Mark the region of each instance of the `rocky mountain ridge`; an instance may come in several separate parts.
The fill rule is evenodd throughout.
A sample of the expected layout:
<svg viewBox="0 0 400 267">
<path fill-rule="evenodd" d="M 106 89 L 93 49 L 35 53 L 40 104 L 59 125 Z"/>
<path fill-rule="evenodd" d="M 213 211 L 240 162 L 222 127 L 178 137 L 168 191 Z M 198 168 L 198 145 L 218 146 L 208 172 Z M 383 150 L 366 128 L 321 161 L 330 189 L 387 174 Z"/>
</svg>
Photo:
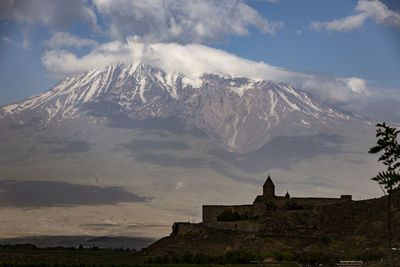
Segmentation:
<svg viewBox="0 0 400 267">
<path fill-rule="evenodd" d="M 108 117 L 122 114 L 130 118 L 140 120 L 147 118 L 166 118 L 172 116 L 180 116 L 187 122 L 199 128 L 227 150 L 242 153 L 257 149 L 278 135 L 292 135 L 295 131 L 279 126 L 292 124 L 296 129 L 297 134 L 313 132 L 316 128 L 356 119 L 352 116 L 323 105 L 305 93 L 296 90 L 290 86 L 269 81 L 257 81 L 239 77 L 226 77 L 214 74 L 205 74 L 198 78 L 185 77 L 179 74 L 169 74 L 148 65 L 140 64 L 116 64 L 65 79 L 49 91 L 20 102 L 0 108 L 0 119 L 11 125 L 19 126 L 32 123 L 44 127 L 68 119 L 72 119 L 85 115 L 96 117 Z"/>
</svg>

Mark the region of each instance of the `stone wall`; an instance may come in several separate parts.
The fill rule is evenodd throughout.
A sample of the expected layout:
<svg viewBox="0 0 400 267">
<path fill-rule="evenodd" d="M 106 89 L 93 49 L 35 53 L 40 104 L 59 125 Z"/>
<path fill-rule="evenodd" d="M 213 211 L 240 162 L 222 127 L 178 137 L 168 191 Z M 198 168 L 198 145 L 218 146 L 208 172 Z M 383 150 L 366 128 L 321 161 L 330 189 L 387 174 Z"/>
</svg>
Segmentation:
<svg viewBox="0 0 400 267">
<path fill-rule="evenodd" d="M 302 197 L 282 198 L 276 198 L 272 201 L 280 208 L 285 208 L 286 203 L 289 199 L 292 200 L 296 201 L 297 203 L 298 204 L 306 208 L 311 208 L 315 206 L 323 205 L 327 205 L 345 201 L 351 201 L 351 196 L 349 195 L 344 195 L 340 197 L 342 198 L 328 198 L 308 197 Z"/>
<path fill-rule="evenodd" d="M 263 228 L 263 224 L 254 221 L 244 220 L 245 221 L 225 222 L 212 222 L 204 223 L 204 226 L 209 227 L 214 229 L 231 231 L 238 232 L 242 232 L 253 233 L 262 232 Z"/>
<path fill-rule="evenodd" d="M 267 209 L 267 204 L 264 202 L 258 202 L 253 204 L 253 216 L 261 216 L 265 214 L 268 210 Z"/>
<path fill-rule="evenodd" d="M 325 198 L 303 197 L 305 198 L 299 197 L 293 197 L 295 198 L 290 198 L 294 200 L 299 204 L 305 206 L 309 205 L 313 206 L 318 205 L 322 205 L 331 204 L 339 202 L 347 201 L 350 199 L 336 198 Z"/>
<path fill-rule="evenodd" d="M 203 223 L 212 222 L 216 222 L 219 215 L 226 210 L 231 210 L 232 212 L 236 212 L 242 215 L 246 214 L 251 217 L 252 216 L 254 216 L 254 210 L 253 205 L 234 205 L 230 206 L 216 205 L 203 205 L 203 213 L 202 211 L 203 216 L 202 221 L 203 219 Z"/>
<path fill-rule="evenodd" d="M 230 206 L 218 205 L 203 205 L 203 223 L 218 222 L 217 217 L 227 210 L 233 211 L 232 213 L 236 212 L 241 215 L 247 215 L 248 217 L 261 216 L 265 214 L 268 211 L 267 202 L 256 202 L 252 205 L 234 205 Z M 333 204 L 338 202 L 351 201 L 351 195 L 344 195 L 339 198 L 326 198 L 304 197 L 296 197 L 292 198 L 276 197 L 271 201 L 280 209 L 285 209 L 286 202 L 290 199 L 296 201 L 298 205 L 302 206 L 303 208 L 310 209 L 316 206 Z M 231 229 L 232 227 L 228 228 Z"/>
<path fill-rule="evenodd" d="M 203 229 L 203 224 L 201 223 L 180 222 L 179 222 L 177 222 L 173 225 L 176 227 L 175 232 L 172 233 L 175 234 L 181 234 L 196 233 L 200 233 Z"/>
<path fill-rule="evenodd" d="M 257 222 L 249 220 L 242 220 L 244 221 L 228 222 L 217 222 L 217 221 L 205 223 L 200 223 L 180 222 L 176 222 L 175 225 L 176 228 L 173 234 L 177 235 L 194 234 L 201 234 L 204 230 L 204 226 L 215 229 L 219 230 L 236 232 L 253 233 L 262 232 L 265 227 L 262 223 Z"/>
</svg>

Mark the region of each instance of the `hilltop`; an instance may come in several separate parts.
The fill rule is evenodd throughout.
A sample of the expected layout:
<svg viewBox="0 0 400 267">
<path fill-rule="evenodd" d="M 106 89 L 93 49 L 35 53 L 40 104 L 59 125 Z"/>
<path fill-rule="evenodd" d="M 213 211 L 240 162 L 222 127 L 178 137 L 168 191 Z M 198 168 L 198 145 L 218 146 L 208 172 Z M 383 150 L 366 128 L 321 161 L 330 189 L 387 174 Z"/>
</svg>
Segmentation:
<svg viewBox="0 0 400 267">
<path fill-rule="evenodd" d="M 349 259 L 376 260 L 387 256 L 387 228 L 386 197 L 373 199 L 329 204 L 309 210 L 304 209 L 298 210 L 281 209 L 277 210 L 273 220 L 270 220 L 270 227 L 274 232 L 264 232 L 254 233 L 213 229 L 202 224 L 180 223 L 175 224 L 173 233 L 169 236 L 161 239 L 142 251 L 145 255 L 154 257 L 168 255 L 201 254 L 214 255 L 223 254 L 230 251 L 285 252 L 289 252 L 296 256 L 303 255 L 328 260 L 345 258 Z M 400 247 L 400 192 L 395 192 L 393 196 L 392 209 L 392 219 L 393 247 Z M 258 222 L 263 222 L 266 218 L 258 218 Z"/>
</svg>

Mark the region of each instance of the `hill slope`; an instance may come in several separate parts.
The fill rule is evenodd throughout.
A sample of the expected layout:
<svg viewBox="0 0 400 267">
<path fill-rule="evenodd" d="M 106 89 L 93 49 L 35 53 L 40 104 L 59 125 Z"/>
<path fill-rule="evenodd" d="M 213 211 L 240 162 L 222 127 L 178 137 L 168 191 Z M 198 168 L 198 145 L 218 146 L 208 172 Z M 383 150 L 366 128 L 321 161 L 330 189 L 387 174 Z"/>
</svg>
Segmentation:
<svg viewBox="0 0 400 267">
<path fill-rule="evenodd" d="M 201 253 L 215 255 L 237 250 L 247 250 L 260 252 L 277 251 L 289 251 L 299 253 L 311 253 L 340 258 L 353 259 L 362 257 L 366 258 L 369 253 L 382 256 L 388 253 L 387 210 L 387 197 L 382 198 L 351 202 L 345 202 L 323 206 L 309 210 L 279 210 L 272 220 L 264 218 L 258 219 L 261 221 L 266 220 L 269 224 L 269 231 L 257 233 L 235 232 L 211 229 L 199 224 L 178 224 L 175 233 L 156 242 L 144 250 L 145 254 L 153 257 L 168 254 L 172 255 L 195 254 Z M 392 229 L 393 247 L 400 247 L 400 191 L 392 196 Z"/>
</svg>

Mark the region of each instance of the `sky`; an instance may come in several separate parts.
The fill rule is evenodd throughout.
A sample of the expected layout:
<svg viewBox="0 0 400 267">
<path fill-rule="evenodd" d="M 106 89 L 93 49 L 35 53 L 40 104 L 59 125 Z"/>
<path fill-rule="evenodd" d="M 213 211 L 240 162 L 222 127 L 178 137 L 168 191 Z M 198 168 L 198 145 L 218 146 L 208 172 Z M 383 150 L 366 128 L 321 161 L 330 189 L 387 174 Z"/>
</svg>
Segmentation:
<svg viewBox="0 0 400 267">
<path fill-rule="evenodd" d="M 154 65 L 168 71 L 195 76 L 207 72 L 215 72 L 227 75 L 245 76 L 250 78 L 273 80 L 290 84 L 333 106 L 376 120 L 400 123 L 400 2 L 396 0 L 233 0 L 91 0 L 2 0 L 0 6 L 0 105 L 6 105 L 46 91 L 65 77 L 110 64 L 138 61 Z"/>
</svg>

